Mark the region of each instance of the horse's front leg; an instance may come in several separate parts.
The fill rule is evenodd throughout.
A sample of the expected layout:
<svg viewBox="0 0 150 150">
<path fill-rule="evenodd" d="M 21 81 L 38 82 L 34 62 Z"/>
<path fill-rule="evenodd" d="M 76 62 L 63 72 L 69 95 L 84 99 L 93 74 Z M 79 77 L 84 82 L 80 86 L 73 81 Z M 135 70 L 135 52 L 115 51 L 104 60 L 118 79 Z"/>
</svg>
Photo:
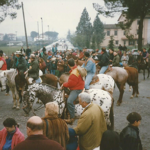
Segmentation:
<svg viewBox="0 0 150 150">
<path fill-rule="evenodd" d="M 149 78 L 149 68 L 147 67 L 148 74 L 147 78 Z"/>
<path fill-rule="evenodd" d="M 124 85 L 126 84 L 119 84 L 118 82 L 117 86 L 120 92 L 119 98 L 117 102 L 117 106 L 121 106 L 120 105 L 122 102 L 122 100 L 124 92 Z"/>
<path fill-rule="evenodd" d="M 135 96 L 136 88 L 135 86 L 132 86 L 133 90 L 132 95 L 130 97 L 131 99 Z"/>
<path fill-rule="evenodd" d="M 16 90 L 16 95 L 17 105 L 16 109 L 18 109 L 19 111 L 20 107 L 19 95 Z"/>
<path fill-rule="evenodd" d="M 145 69 L 143 69 L 143 75 L 145 81 Z"/>
</svg>

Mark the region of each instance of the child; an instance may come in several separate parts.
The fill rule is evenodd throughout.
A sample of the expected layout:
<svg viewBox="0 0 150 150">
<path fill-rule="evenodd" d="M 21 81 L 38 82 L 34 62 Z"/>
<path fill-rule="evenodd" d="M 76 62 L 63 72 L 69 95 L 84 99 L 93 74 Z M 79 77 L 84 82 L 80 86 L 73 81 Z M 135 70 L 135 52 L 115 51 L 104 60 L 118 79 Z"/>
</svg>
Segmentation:
<svg viewBox="0 0 150 150">
<path fill-rule="evenodd" d="M 139 130 L 138 125 L 139 127 L 142 118 L 141 118 L 140 114 L 136 113 L 137 112 L 134 112 L 130 113 L 127 117 L 128 122 L 129 120 L 129 125 L 122 130 L 120 134 L 120 136 L 121 146 L 123 150 L 142 150 L 142 146 L 141 141 L 139 135 Z"/>
</svg>

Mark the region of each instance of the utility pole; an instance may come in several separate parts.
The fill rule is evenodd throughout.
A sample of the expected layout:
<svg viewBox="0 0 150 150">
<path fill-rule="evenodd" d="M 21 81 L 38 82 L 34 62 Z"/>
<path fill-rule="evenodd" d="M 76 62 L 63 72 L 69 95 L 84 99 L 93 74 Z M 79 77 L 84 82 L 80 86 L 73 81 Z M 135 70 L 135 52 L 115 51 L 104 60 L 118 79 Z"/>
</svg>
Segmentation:
<svg viewBox="0 0 150 150">
<path fill-rule="evenodd" d="M 44 40 L 43 31 L 43 20 L 41 16 L 41 20 L 42 30 L 42 48 L 43 46 L 43 38 Z"/>
<path fill-rule="evenodd" d="M 28 48 L 28 44 L 27 33 L 26 29 L 25 16 L 24 11 L 23 2 L 21 3 L 22 5 L 22 11 L 23 15 L 24 27 L 26 40 L 26 45 Z"/>
<path fill-rule="evenodd" d="M 48 26 L 48 42 L 49 40 L 49 24 Z"/>
</svg>

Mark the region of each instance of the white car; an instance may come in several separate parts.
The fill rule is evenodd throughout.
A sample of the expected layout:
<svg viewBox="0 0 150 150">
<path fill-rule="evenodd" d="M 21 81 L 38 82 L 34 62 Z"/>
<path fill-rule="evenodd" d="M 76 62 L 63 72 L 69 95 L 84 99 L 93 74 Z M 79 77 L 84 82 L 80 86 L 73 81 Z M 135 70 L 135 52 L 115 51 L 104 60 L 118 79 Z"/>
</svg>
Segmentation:
<svg viewBox="0 0 150 150">
<path fill-rule="evenodd" d="M 13 46 L 15 44 L 12 43 L 10 43 L 6 45 L 10 46 Z"/>
<path fill-rule="evenodd" d="M 18 43 L 17 46 L 23 46 L 23 43 Z"/>
</svg>

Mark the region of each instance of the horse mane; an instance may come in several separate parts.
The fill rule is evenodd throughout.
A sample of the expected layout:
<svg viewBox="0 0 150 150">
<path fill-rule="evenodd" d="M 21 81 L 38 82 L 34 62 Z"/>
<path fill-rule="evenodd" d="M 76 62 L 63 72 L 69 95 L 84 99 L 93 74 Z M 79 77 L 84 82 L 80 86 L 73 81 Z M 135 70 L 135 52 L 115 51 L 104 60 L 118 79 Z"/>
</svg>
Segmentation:
<svg viewBox="0 0 150 150">
<path fill-rule="evenodd" d="M 61 90 L 51 85 L 44 83 L 39 83 L 39 85 L 45 85 L 52 88 L 56 90 Z"/>
</svg>

